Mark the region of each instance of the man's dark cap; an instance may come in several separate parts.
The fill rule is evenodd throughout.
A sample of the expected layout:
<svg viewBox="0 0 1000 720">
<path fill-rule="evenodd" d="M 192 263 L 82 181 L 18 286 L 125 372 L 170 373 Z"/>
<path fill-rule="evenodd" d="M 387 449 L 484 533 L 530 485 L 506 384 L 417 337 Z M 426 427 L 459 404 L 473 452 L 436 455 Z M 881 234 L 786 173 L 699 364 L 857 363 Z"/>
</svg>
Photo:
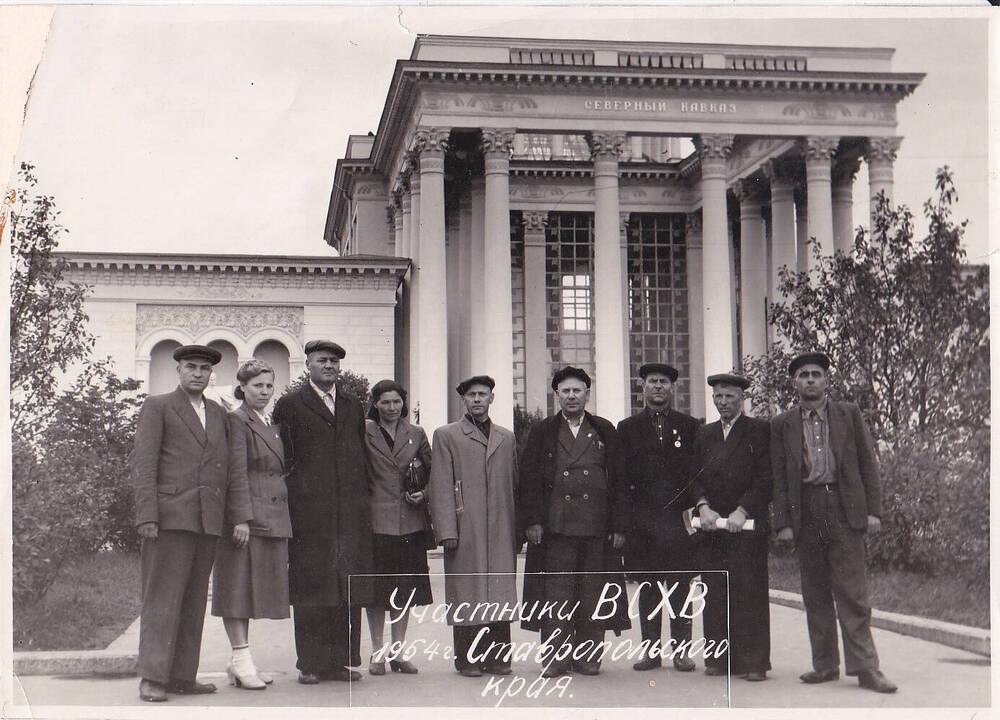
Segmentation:
<svg viewBox="0 0 1000 720">
<path fill-rule="evenodd" d="M 216 365 L 221 361 L 222 357 L 221 353 L 213 348 L 202 345 L 185 345 L 176 349 L 173 353 L 173 359 L 177 361 L 190 358 L 199 358 L 208 360 L 212 365 Z"/>
<path fill-rule="evenodd" d="M 819 352 L 812 352 L 810 353 L 804 353 L 797 356 L 789 363 L 788 372 L 790 376 L 794 376 L 798 369 L 807 364 L 815 364 L 828 371 L 830 367 L 830 359 L 826 354 Z"/>
<path fill-rule="evenodd" d="M 492 392 L 496 384 L 492 377 L 485 375 L 477 375 L 462 381 L 456 387 L 456 392 L 461 396 L 465 394 L 473 385 L 482 385 L 488 387 Z"/>
<path fill-rule="evenodd" d="M 587 388 L 591 388 L 592 380 L 586 371 L 580 368 L 571 366 L 566 366 L 556 372 L 553 377 L 551 383 L 551 388 L 555 391 L 560 383 L 569 378 L 575 378 L 580 380 L 585 384 Z"/>
<path fill-rule="evenodd" d="M 346 356 L 346 352 L 342 346 L 329 340 L 321 340 L 308 341 L 305 346 L 305 353 L 307 356 L 312 353 L 322 350 L 332 352 L 338 359 L 342 359 Z"/>
<path fill-rule="evenodd" d="M 728 373 L 721 373 L 708 376 L 707 380 L 707 384 L 713 387 L 719 384 L 724 384 L 739 387 L 745 390 L 751 385 L 750 381 L 746 378 L 739 375 Z"/>
<path fill-rule="evenodd" d="M 640 378 L 645 379 L 649 374 L 656 373 L 664 375 L 668 377 L 672 383 L 677 381 L 679 374 L 675 368 L 669 365 L 661 363 L 648 363 L 641 366 L 639 370 Z"/>
</svg>

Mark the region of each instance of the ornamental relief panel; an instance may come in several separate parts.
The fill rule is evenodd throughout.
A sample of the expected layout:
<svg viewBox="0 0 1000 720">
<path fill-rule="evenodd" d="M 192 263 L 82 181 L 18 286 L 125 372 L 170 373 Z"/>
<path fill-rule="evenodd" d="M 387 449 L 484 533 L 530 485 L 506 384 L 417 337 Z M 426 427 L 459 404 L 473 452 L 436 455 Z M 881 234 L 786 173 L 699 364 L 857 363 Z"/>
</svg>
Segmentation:
<svg viewBox="0 0 1000 720">
<path fill-rule="evenodd" d="M 422 98 L 421 107 L 426 110 L 433 110 L 440 111 L 445 110 L 466 109 L 483 112 L 511 112 L 517 110 L 531 110 L 539 108 L 537 102 L 529 96 L 505 94 L 491 94 L 481 93 L 469 95 L 461 95 L 457 93 L 425 93 Z"/>
<path fill-rule="evenodd" d="M 152 331 L 165 327 L 178 327 L 194 337 L 211 328 L 223 327 L 232 330 L 245 339 L 264 328 L 279 328 L 302 341 L 303 308 L 292 306 L 217 306 L 207 305 L 199 306 L 177 305 L 137 305 L 137 336 L 142 337 Z"/>
</svg>

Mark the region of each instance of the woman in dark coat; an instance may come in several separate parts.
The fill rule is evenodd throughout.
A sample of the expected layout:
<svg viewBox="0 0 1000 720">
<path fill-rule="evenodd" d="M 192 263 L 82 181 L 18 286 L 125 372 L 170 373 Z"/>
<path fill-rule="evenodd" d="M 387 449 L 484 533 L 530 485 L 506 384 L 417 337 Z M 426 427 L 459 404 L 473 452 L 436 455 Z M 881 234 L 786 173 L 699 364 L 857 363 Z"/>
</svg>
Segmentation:
<svg viewBox="0 0 1000 720">
<path fill-rule="evenodd" d="M 406 421 L 406 390 L 393 380 L 381 380 L 371 389 L 372 403 L 366 424 L 366 446 L 372 472 L 372 516 L 374 535 L 375 595 L 373 603 L 366 608 L 373 650 L 368 672 L 374 675 L 385 675 L 385 655 L 394 656 L 405 639 L 410 606 L 426 605 L 432 602 L 426 553 L 430 530 L 427 509 L 427 482 L 431 467 L 431 448 L 423 429 Z M 417 669 L 410 661 L 392 659 L 388 662 L 393 672 L 416 673 Z M 390 612 L 391 642 L 387 653 L 383 645 L 386 610 Z"/>
<path fill-rule="evenodd" d="M 289 618 L 288 573 L 288 539 L 291 535 L 285 479 L 284 452 L 278 428 L 270 424 L 264 412 L 274 392 L 274 372 L 270 365 L 256 359 L 242 365 L 237 373 L 238 386 L 234 395 L 244 403 L 230 414 L 230 472 L 245 475 L 249 486 L 253 513 L 248 539 L 218 542 L 213 576 L 212 615 L 221 616 L 233 650 L 232 659 L 227 669 L 230 683 L 246 689 L 265 689 L 270 678 L 256 669 L 248 646 L 249 618 Z"/>
</svg>

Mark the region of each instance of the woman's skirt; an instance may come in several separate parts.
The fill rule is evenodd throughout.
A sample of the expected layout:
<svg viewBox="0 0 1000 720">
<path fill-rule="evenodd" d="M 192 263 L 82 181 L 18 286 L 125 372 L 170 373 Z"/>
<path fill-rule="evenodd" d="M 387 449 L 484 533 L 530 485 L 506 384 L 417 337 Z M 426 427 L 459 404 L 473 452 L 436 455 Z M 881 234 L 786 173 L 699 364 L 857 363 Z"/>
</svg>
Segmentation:
<svg viewBox="0 0 1000 720">
<path fill-rule="evenodd" d="M 426 535 L 423 531 L 400 536 L 380 534 L 374 534 L 374 563 L 376 575 L 374 601 L 369 607 L 392 610 L 393 606 L 391 602 L 392 594 L 396 592 L 395 607 L 404 607 L 408 601 L 411 606 L 429 605 L 432 601 L 432 596 L 428 572 Z"/>
<path fill-rule="evenodd" d="M 288 564 L 287 538 L 251 536 L 247 545 L 241 548 L 234 547 L 230 536 L 224 535 L 218 542 L 213 573 L 212 596 L 212 615 L 221 617 L 282 619 L 289 617 Z"/>
</svg>

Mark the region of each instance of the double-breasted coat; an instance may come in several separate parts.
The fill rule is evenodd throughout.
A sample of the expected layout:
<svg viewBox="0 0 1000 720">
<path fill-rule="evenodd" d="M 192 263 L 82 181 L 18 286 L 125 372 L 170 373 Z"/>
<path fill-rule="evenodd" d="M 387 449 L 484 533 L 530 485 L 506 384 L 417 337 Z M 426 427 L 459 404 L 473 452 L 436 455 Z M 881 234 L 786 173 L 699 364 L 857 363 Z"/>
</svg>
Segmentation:
<svg viewBox="0 0 1000 720">
<path fill-rule="evenodd" d="M 458 548 L 444 556 L 446 602 L 451 606 L 448 622 L 453 625 L 476 625 L 513 619 L 509 617 L 483 617 L 463 608 L 464 616 L 454 617 L 458 604 L 468 602 L 473 609 L 478 604 L 497 603 L 514 609 L 517 599 L 515 578 L 516 554 L 520 544 L 516 528 L 515 492 L 517 473 L 515 438 L 511 431 L 493 423 L 488 441 L 466 417 L 459 421 L 438 428 L 433 434 L 433 462 L 430 484 L 430 509 L 436 540 L 458 539 Z"/>
<path fill-rule="evenodd" d="M 528 545 L 525 564 L 524 595 L 523 602 L 529 610 L 536 601 L 542 603 L 548 599 L 545 587 L 545 576 L 537 574 L 545 572 L 546 535 L 551 529 L 548 523 L 556 471 L 560 427 L 565 421 L 560 413 L 543 420 L 532 428 L 524 449 L 521 467 L 519 494 L 519 525 L 523 531 L 536 523 L 543 527 L 542 543 Z M 619 533 L 624 535 L 629 528 L 631 508 L 624 484 L 625 473 L 623 448 L 618 434 L 611 422 L 585 412 L 585 419 L 596 432 L 595 442 L 603 442 L 606 463 L 605 534 Z M 603 562 L 599 572 L 606 573 L 604 582 L 618 584 L 620 594 L 615 614 L 604 622 L 604 630 L 621 631 L 630 627 L 621 553 L 605 541 Z M 529 630 L 539 630 L 541 626 L 538 618 L 531 617 L 522 622 L 522 627 Z"/>
<path fill-rule="evenodd" d="M 280 425 L 286 459 L 289 508 L 293 535 L 289 545 L 289 589 L 291 605 L 315 606 L 364 605 L 371 600 L 371 578 L 351 577 L 349 590 L 349 576 L 373 573 L 370 475 L 365 446 L 365 419 L 360 401 L 341 387 L 337 387 L 334 417 L 309 382 L 284 396 L 276 404 L 272 419 Z"/>
</svg>

